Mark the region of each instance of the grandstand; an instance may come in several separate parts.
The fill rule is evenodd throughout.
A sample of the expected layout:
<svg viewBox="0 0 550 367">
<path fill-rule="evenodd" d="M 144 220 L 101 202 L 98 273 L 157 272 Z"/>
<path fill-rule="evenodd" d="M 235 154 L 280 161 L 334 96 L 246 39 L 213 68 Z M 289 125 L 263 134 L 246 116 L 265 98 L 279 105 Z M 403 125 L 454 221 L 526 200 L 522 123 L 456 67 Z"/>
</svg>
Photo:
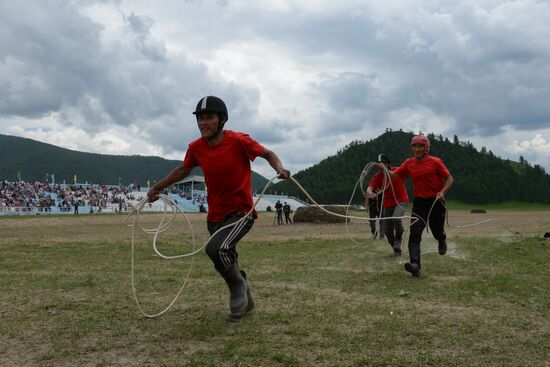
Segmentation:
<svg viewBox="0 0 550 367">
<path fill-rule="evenodd" d="M 129 213 L 147 194 L 147 188 L 126 187 L 88 184 L 64 185 L 51 185 L 47 183 L 36 182 L 32 184 L 23 182 L 11 182 L 3 181 L 1 186 L 0 199 L 0 215 L 77 214 L 122 213 Z M 192 188 L 191 192 L 179 189 L 177 184 L 164 193 L 172 198 L 183 212 L 201 212 L 201 206 L 208 211 L 207 196 L 207 191 Z M 307 204 L 294 197 L 283 195 L 265 195 L 257 202 L 256 211 L 265 211 L 274 210 L 275 204 L 278 200 L 282 203 L 287 202 L 293 211 Z M 164 204 L 161 200 L 144 206 L 142 210 L 149 212 L 161 212 L 165 210 Z M 200 178 L 193 177 L 193 181 L 200 182 Z M 254 195 L 253 200 L 257 200 L 258 196 Z"/>
<path fill-rule="evenodd" d="M 310 205 L 297 198 L 291 196 L 281 195 L 264 195 L 257 204 L 256 209 L 258 211 L 267 211 L 268 206 L 273 209 L 277 201 L 279 201 L 284 204 L 285 202 L 291 207 L 292 211 L 296 211 L 300 207 Z M 257 198 L 253 198 L 254 200 Z"/>
</svg>

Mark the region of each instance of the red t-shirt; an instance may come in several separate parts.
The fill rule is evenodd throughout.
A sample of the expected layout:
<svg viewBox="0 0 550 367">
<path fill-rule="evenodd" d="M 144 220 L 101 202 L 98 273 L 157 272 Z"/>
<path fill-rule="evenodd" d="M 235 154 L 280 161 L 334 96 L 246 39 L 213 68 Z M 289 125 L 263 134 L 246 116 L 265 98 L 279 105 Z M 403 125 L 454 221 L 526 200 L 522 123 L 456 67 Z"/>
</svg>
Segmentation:
<svg viewBox="0 0 550 367">
<path fill-rule="evenodd" d="M 441 191 L 444 186 L 444 182 L 450 175 L 449 171 L 441 159 L 433 156 L 428 155 L 423 159 L 419 160 L 415 158 L 410 158 L 404 161 L 401 166 L 397 168 L 394 172 L 404 178 L 411 177 L 413 185 L 413 192 L 416 197 L 425 198 L 429 198 L 436 197 L 437 193 Z"/>
<path fill-rule="evenodd" d="M 409 200 L 403 178 L 400 176 L 395 176 L 391 178 L 391 185 L 388 185 L 383 195 L 384 197 L 384 202 L 383 204 L 385 208 L 390 208 L 402 203 L 408 202 Z M 377 192 L 383 188 L 384 182 L 384 175 L 380 171 L 376 173 L 371 181 L 370 186 Z M 391 171 L 396 172 L 397 167 L 393 167 Z"/>
<path fill-rule="evenodd" d="M 251 169 L 250 162 L 265 152 L 265 148 L 246 134 L 225 129 L 223 140 L 213 148 L 208 145 L 205 139 L 200 138 L 192 142 L 189 146 L 183 164 L 187 168 L 201 167 L 204 173 L 208 192 L 208 211 L 207 220 L 213 222 L 222 222 L 227 215 L 239 212 L 247 213 L 253 207 Z"/>
</svg>

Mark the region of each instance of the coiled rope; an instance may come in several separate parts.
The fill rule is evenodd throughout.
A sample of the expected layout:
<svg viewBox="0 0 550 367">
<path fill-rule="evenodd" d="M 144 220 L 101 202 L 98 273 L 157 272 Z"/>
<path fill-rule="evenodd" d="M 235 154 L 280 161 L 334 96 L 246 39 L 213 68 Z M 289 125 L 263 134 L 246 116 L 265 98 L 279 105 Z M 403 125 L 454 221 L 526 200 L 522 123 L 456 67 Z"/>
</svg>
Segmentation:
<svg viewBox="0 0 550 367">
<path fill-rule="evenodd" d="M 144 311 L 138 298 L 135 277 L 135 232 L 136 228 L 147 234 L 153 235 L 153 247 L 155 254 L 164 259 L 174 259 L 186 257 L 191 257 L 202 251 L 215 236 L 221 231 L 232 226 L 233 227 L 227 238 L 231 238 L 239 232 L 242 226 L 264 195 L 267 189 L 278 176 L 275 176 L 266 183 L 261 193 L 257 198 L 252 207 L 247 214 L 237 221 L 220 228 L 208 238 L 208 239 L 200 248 L 196 248 L 194 231 L 190 222 L 186 215 L 172 199 L 166 195 L 160 194 L 159 198 L 164 204 L 164 209 L 162 218 L 159 224 L 156 228 L 147 228 L 143 227 L 140 221 L 140 214 L 143 208 L 148 202 L 147 196 L 139 202 L 127 217 L 127 225 L 132 228 L 131 251 L 131 272 L 133 297 L 140 311 L 145 317 L 152 318 L 160 316 L 168 311 L 174 304 L 180 295 L 188 281 L 193 264 L 192 262 L 183 279 L 183 283 L 170 303 L 161 311 L 157 313 L 148 313 Z M 163 254 L 157 247 L 157 240 L 160 234 L 168 229 L 174 222 L 178 213 L 184 216 L 187 223 L 191 229 L 193 248 L 191 252 L 171 256 Z M 348 235 L 355 243 L 360 243 L 352 238 L 347 226 L 347 222 L 352 219 L 363 221 L 371 221 L 376 219 L 348 215 L 348 211 L 358 186 L 360 186 L 364 196 L 365 192 L 362 187 L 364 179 L 372 168 L 376 167 L 376 163 L 370 162 L 363 170 L 356 184 L 349 203 L 347 207 L 345 216 L 328 210 L 314 200 L 310 195 L 292 176 L 289 178 L 306 196 L 315 206 L 328 214 L 346 219 L 346 227 Z M 133 217 L 133 223 L 128 224 L 130 217 Z M 166 219 L 170 211 L 172 214 L 171 218 Z M 393 217 L 388 219 L 398 219 Z"/>
</svg>

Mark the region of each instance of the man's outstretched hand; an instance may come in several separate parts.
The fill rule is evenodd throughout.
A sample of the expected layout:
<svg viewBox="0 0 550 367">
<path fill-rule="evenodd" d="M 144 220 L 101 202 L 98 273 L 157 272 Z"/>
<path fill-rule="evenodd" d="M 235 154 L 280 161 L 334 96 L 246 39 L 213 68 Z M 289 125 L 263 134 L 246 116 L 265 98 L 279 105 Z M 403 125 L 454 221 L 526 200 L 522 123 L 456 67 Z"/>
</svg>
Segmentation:
<svg viewBox="0 0 550 367">
<path fill-rule="evenodd" d="M 159 197 L 158 195 L 160 194 L 159 190 L 152 188 L 148 191 L 147 196 L 148 203 L 149 202 L 153 202 L 159 199 Z"/>
<path fill-rule="evenodd" d="M 282 179 L 286 179 L 290 178 L 291 174 L 289 170 L 283 168 L 277 173 L 279 173 L 278 178 Z"/>
</svg>

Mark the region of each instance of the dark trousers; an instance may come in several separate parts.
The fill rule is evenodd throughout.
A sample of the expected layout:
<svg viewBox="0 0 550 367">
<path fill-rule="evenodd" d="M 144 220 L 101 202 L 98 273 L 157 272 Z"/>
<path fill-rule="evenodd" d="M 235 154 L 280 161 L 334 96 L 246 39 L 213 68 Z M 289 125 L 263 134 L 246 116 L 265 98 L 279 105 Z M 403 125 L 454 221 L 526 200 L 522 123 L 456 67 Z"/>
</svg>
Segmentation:
<svg viewBox="0 0 550 367">
<path fill-rule="evenodd" d="M 369 210 L 369 218 L 371 219 L 369 222 L 371 232 L 374 236 L 376 232 L 376 222 L 377 212 L 375 211 Z"/>
<path fill-rule="evenodd" d="M 383 237 L 384 233 L 385 233 L 384 228 L 384 221 L 382 220 L 379 221 L 379 231 L 376 230 L 376 219 L 381 213 L 378 209 L 377 207 L 373 208 L 374 209 L 369 208 L 369 218 L 371 219 L 369 222 L 371 233 L 374 235 L 378 234 L 379 237 Z"/>
<path fill-rule="evenodd" d="M 276 210 L 277 218 L 277 222 L 278 226 L 279 224 L 283 224 L 283 220 L 282 216 L 283 214 L 282 209 L 278 209 Z"/>
<path fill-rule="evenodd" d="M 292 221 L 290 217 L 290 213 L 284 213 L 285 217 L 285 223 L 287 224 L 292 223 Z"/>
<path fill-rule="evenodd" d="M 404 230 L 402 219 L 381 219 L 382 226 L 384 229 L 386 237 L 389 243 L 392 247 L 395 245 L 395 241 L 401 242 Z M 398 217 L 402 217 L 404 214 L 406 206 L 406 203 L 399 203 L 398 205 L 391 207 L 383 209 L 383 218 Z"/>
<path fill-rule="evenodd" d="M 215 268 L 218 272 L 223 273 L 231 269 L 238 259 L 238 254 L 236 250 L 236 246 L 239 240 L 243 238 L 249 231 L 252 227 L 254 223 L 254 219 L 250 215 L 247 219 L 235 226 L 228 227 L 217 234 L 210 241 L 206 247 L 205 251 L 213 263 Z M 211 235 L 221 228 L 229 224 L 234 223 L 246 215 L 244 213 L 236 213 L 226 216 L 223 222 L 207 222 L 208 231 Z"/>
<path fill-rule="evenodd" d="M 412 214 L 414 223 L 410 228 L 410 235 L 408 245 L 409 250 L 410 262 L 418 264 L 419 268 L 421 267 L 420 256 L 421 252 L 420 245 L 422 237 L 422 233 L 426 227 L 427 222 L 434 238 L 438 240 L 445 239 L 446 235 L 444 230 L 445 216 L 445 207 L 438 199 L 434 205 L 435 198 L 422 198 L 416 197 L 413 202 Z"/>
</svg>

